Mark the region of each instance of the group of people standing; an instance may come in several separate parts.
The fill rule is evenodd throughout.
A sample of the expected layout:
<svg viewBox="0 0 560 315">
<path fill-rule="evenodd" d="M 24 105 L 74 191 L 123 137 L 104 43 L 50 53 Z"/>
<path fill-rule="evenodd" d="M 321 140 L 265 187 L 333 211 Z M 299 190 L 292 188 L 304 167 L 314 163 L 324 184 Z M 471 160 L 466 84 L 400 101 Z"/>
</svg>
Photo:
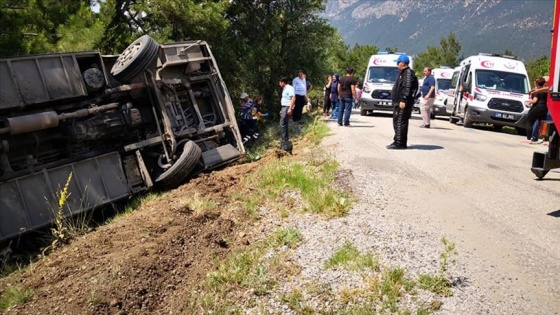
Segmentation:
<svg viewBox="0 0 560 315">
<path fill-rule="evenodd" d="M 421 88 L 414 72 L 409 66 L 410 60 L 407 55 L 401 53 L 395 61 L 400 71 L 392 90 L 391 96 L 393 105 L 393 125 L 394 133 L 393 142 L 387 146 L 387 149 L 407 149 L 409 121 L 411 117 L 415 101 L 420 92 L 421 98 L 420 107 L 423 123 L 420 128 L 430 128 L 431 107 L 435 99 L 435 80 L 431 74 L 431 69 L 427 67 L 423 69 L 424 79 Z M 353 108 L 359 108 L 359 101 L 361 97 L 361 88 L 359 80 L 353 78 L 354 68 L 347 68 L 345 75 L 341 78 L 338 73 L 327 76 L 324 87 L 323 116 L 327 117 L 332 109 L 332 118 L 336 118 L 339 126 L 350 126 L 350 117 Z M 291 143 L 289 143 L 288 126 L 289 117 L 292 117 L 294 122 L 300 122 L 303 108 L 307 101 L 306 96 L 313 86 L 306 80 L 304 71 L 300 70 L 297 77 L 292 80 L 293 87 L 289 84 L 289 80 L 286 76 L 279 81 L 279 85 L 282 89 L 280 118 L 281 138 L 281 147 L 285 149 L 288 145 L 291 153 Z M 527 140 L 534 144 L 538 141 L 539 122 L 548 118 L 548 112 L 546 102 L 547 96 L 546 77 L 540 77 L 535 82 L 536 88 L 532 91 L 531 98 L 526 105 L 531 108 L 528 113 Z"/>
<path fill-rule="evenodd" d="M 352 109 L 359 108 L 359 102 L 362 92 L 359 80 L 353 78 L 354 71 L 353 68 L 346 68 L 346 74 L 340 79 L 338 72 L 327 76 L 324 88 L 323 113 L 323 116 L 328 117 L 332 106 L 332 111 L 331 118 L 337 119 L 339 126 L 350 126 L 349 120 Z"/>
<path fill-rule="evenodd" d="M 415 100 L 418 90 L 418 80 L 413 71 L 409 66 L 410 60 L 405 54 L 398 56 L 396 62 L 400 72 L 392 91 L 392 102 L 394 106 L 393 119 L 393 126 L 395 133 L 392 143 L 386 147 L 389 149 L 407 149 L 408 123 L 412 113 Z M 333 116 L 337 121 L 339 126 L 350 126 L 350 117 L 353 108 L 358 108 L 361 95 L 361 89 L 359 81 L 353 78 L 354 68 L 347 68 L 345 74 L 342 78 L 336 73 L 327 77 L 324 87 L 324 98 L 323 115 L 328 117 L 332 106 Z M 292 147 L 289 140 L 288 125 L 290 116 L 296 122 L 300 121 L 303 108 L 307 101 L 306 94 L 312 89 L 312 85 L 306 80 L 304 71 L 300 70 L 297 77 L 293 79 L 291 86 L 288 76 L 279 80 L 278 85 L 282 88 L 281 99 L 280 123 L 281 137 L 281 148 L 290 152 Z M 429 101 L 434 90 L 430 86 L 425 94 L 425 100 Z"/>
<path fill-rule="evenodd" d="M 387 146 L 388 149 L 407 149 L 408 122 L 411 116 L 418 89 L 418 80 L 413 71 L 409 66 L 410 61 L 409 57 L 403 54 L 396 61 L 400 72 L 392 91 L 392 101 L 394 106 L 393 119 L 394 134 L 393 143 Z M 324 88 L 323 115 L 327 118 L 332 107 L 332 118 L 336 118 L 339 126 L 350 126 L 350 117 L 353 108 L 359 108 L 359 102 L 362 92 L 359 80 L 353 78 L 354 68 L 347 68 L 345 75 L 341 78 L 338 73 L 327 76 Z M 293 122 L 299 121 L 306 98 L 300 96 L 310 90 L 310 85 L 305 79 L 305 74 L 300 70 L 297 77 L 292 81 L 294 86 L 290 86 L 288 77 L 282 78 L 278 84 L 282 88 L 280 120 L 281 136 L 281 148 L 286 149 L 284 144 L 289 142 L 288 127 L 289 116 L 293 116 Z M 434 88 L 429 88 L 425 95 L 425 100 L 430 101 Z M 429 121 L 426 127 L 429 128 Z"/>
</svg>

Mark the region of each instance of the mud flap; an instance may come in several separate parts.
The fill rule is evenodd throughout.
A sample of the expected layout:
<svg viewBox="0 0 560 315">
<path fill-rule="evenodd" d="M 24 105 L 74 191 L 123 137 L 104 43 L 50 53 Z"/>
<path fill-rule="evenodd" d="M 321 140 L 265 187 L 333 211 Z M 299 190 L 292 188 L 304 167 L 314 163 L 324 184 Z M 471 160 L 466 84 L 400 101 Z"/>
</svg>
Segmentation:
<svg viewBox="0 0 560 315">
<path fill-rule="evenodd" d="M 560 168 L 560 138 L 554 124 L 549 124 L 549 139 L 550 139 L 548 151 L 546 152 L 534 152 L 533 157 L 531 171 L 536 175 L 538 179 L 542 179 L 551 169 Z"/>
</svg>

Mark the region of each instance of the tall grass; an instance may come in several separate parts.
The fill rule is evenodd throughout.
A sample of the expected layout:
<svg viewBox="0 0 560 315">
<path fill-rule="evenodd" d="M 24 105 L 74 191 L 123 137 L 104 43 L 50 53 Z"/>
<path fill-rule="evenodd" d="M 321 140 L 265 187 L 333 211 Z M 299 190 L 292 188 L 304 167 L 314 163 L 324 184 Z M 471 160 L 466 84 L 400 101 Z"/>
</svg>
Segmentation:
<svg viewBox="0 0 560 315">
<path fill-rule="evenodd" d="M 33 294 L 33 290 L 25 289 L 19 287 L 13 286 L 8 286 L 0 295 L 0 311 L 4 311 L 8 308 L 18 304 L 24 303 L 30 299 Z"/>
</svg>

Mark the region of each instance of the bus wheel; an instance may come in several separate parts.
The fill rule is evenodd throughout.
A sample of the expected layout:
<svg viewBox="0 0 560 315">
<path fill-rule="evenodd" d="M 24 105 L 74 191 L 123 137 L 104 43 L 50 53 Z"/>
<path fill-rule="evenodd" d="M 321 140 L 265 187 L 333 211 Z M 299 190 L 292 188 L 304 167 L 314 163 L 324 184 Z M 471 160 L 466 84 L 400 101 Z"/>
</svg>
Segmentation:
<svg viewBox="0 0 560 315">
<path fill-rule="evenodd" d="M 155 182 L 163 187 L 168 189 L 176 187 L 188 178 L 190 174 L 202 156 L 202 152 L 199 146 L 192 141 L 188 141 L 184 146 L 180 156 L 179 157 L 172 166 L 156 178 Z"/>
<path fill-rule="evenodd" d="M 155 40 L 148 35 L 145 35 L 137 39 L 124 50 L 119 56 L 115 62 L 111 70 L 111 74 L 115 77 L 115 79 L 122 83 L 127 83 L 135 77 L 139 73 L 148 67 L 156 57 L 158 52 L 159 46 Z"/>
</svg>

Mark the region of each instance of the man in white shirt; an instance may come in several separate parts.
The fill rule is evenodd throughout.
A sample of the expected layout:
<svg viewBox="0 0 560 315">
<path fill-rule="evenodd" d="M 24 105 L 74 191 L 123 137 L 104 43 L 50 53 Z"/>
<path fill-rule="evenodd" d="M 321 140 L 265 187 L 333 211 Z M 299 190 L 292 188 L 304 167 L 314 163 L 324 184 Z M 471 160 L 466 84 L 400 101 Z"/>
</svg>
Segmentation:
<svg viewBox="0 0 560 315">
<path fill-rule="evenodd" d="M 308 91 L 312 90 L 312 85 L 306 80 L 306 76 L 303 70 L 298 70 L 298 76 L 292 80 L 292 84 L 295 91 L 295 95 L 296 99 L 295 102 L 295 106 L 293 110 L 293 114 L 292 118 L 294 122 L 301 121 L 303 108 L 306 104 L 307 100 L 306 96 Z"/>
<path fill-rule="evenodd" d="M 280 126 L 281 130 L 281 145 L 287 144 L 289 142 L 288 125 L 289 118 L 293 113 L 296 97 L 294 88 L 288 84 L 289 80 L 287 77 L 283 77 L 279 82 L 279 86 L 283 88 L 281 96 Z"/>
</svg>

